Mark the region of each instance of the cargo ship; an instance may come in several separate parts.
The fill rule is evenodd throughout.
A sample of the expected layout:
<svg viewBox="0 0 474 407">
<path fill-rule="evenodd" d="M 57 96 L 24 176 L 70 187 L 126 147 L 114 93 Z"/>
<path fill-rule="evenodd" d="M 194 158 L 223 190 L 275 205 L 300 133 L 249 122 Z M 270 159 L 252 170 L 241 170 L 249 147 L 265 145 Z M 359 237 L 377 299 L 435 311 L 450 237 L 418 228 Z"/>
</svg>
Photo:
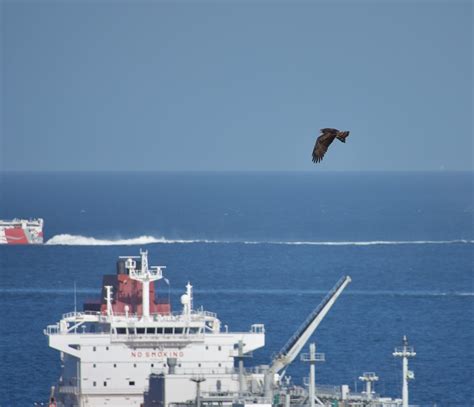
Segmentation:
<svg viewBox="0 0 474 407">
<path fill-rule="evenodd" d="M 43 244 L 43 230 L 44 220 L 40 218 L 34 219 L 20 219 L 16 218 L 12 220 L 0 220 L 0 244 L 18 245 L 33 244 Z"/>
<path fill-rule="evenodd" d="M 285 373 L 288 366 L 295 361 L 305 345 L 351 279 L 348 275 L 342 277 L 267 365 L 245 366 L 243 361 L 265 345 L 265 326 L 260 323 L 253 323 L 248 331 L 234 332 L 217 318 L 216 314 L 193 306 L 193 286 L 188 282 L 180 299 L 182 310 L 172 312 L 169 296 L 158 295 L 154 283 L 161 280 L 170 285 L 163 273 L 165 266 L 149 266 L 147 251 L 141 251 L 139 256 L 120 256 L 116 264 L 116 274 L 104 275 L 100 298 L 84 302 L 83 311 L 76 310 L 66 314 L 55 324 L 47 326 L 43 333 L 48 337 L 50 347 L 60 352 L 61 372 L 58 382 L 52 387 L 49 406 L 62 407 L 136 406 L 141 407 L 296 407 L 332 406 L 357 407 L 408 407 L 408 380 L 415 376 L 408 369 L 408 358 L 416 355 L 404 337 L 403 347 L 396 349 L 393 355 L 403 357 L 403 399 L 394 399 L 378 395 L 373 389 L 378 377 L 374 372 L 366 372 L 359 378 L 367 386 L 364 393 L 353 392 L 348 385 L 332 386 L 315 384 L 315 364 L 325 360 L 324 354 L 315 352 L 315 344 L 310 344 L 310 353 L 301 355 L 301 360 L 310 364 L 310 374 L 303 386 L 295 384 Z"/>
</svg>

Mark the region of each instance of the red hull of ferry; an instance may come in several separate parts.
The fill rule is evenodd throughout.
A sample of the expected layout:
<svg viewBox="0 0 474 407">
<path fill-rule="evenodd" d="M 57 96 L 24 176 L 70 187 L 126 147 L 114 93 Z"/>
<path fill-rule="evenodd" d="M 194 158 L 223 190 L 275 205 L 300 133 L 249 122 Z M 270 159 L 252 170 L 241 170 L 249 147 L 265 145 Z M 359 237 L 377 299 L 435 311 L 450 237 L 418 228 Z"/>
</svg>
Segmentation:
<svg viewBox="0 0 474 407">
<path fill-rule="evenodd" d="M 24 230 L 22 229 L 17 228 L 14 228 L 10 229 L 5 229 L 4 232 L 7 243 L 8 244 L 29 244 L 29 242 Z"/>
</svg>

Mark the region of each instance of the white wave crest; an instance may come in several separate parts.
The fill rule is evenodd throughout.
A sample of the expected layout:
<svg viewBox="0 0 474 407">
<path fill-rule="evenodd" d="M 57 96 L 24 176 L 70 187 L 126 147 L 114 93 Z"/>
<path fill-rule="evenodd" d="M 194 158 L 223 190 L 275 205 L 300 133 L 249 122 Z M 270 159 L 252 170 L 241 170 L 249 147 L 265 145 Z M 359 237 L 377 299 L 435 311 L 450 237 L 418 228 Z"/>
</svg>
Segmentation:
<svg viewBox="0 0 474 407">
<path fill-rule="evenodd" d="M 224 244 L 272 245 L 297 245 L 328 246 L 360 246 L 383 245 L 396 245 L 437 244 L 473 244 L 474 240 L 466 240 L 462 239 L 454 240 L 441 240 L 437 241 L 431 240 L 399 241 L 389 241 L 385 240 L 371 241 L 261 241 L 217 240 L 195 239 L 168 239 L 164 237 L 158 237 L 146 235 L 132 238 L 103 239 L 79 235 L 61 234 L 53 237 L 46 242 L 47 245 L 95 246 L 128 245 L 167 244 L 184 244 L 201 243 Z"/>
<path fill-rule="evenodd" d="M 113 239 L 102 239 L 78 235 L 60 234 L 53 237 L 46 242 L 47 245 L 59 245 L 82 246 L 100 246 L 123 245 L 143 245 L 161 243 L 188 243 L 205 242 L 207 241 L 185 240 L 170 240 L 163 237 L 146 236 L 146 235 L 133 238 L 121 239 L 123 238 Z"/>
</svg>

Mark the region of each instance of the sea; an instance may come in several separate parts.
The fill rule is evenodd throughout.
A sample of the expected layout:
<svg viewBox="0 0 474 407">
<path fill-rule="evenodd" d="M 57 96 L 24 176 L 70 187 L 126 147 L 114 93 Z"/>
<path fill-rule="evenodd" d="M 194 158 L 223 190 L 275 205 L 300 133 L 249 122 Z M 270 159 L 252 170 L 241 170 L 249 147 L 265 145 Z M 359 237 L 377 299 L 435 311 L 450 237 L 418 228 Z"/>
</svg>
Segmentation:
<svg viewBox="0 0 474 407">
<path fill-rule="evenodd" d="M 401 359 L 391 355 L 405 334 L 417 353 L 408 363 L 416 378 L 410 382 L 410 404 L 421 406 L 474 406 L 474 305 L 473 266 L 474 262 L 473 197 L 473 172 L 393 172 L 291 172 L 194 173 L 190 172 L 0 173 L 0 219 L 19 217 L 44 217 L 45 245 L 33 246 L 0 246 L 0 407 L 23 407 L 45 402 L 60 373 L 60 353 L 49 348 L 43 330 L 89 298 L 99 297 L 103 274 L 114 273 L 117 256 L 139 254 L 140 249 L 147 250 L 151 264 L 166 266 L 165 273 L 171 284 L 158 283 L 158 295 L 170 295 L 174 310 L 180 310 L 179 299 L 188 281 L 194 286 L 195 305 L 216 313 L 229 330 L 247 331 L 253 323 L 265 323 L 267 345 L 245 361 L 246 365 L 267 364 L 341 276 L 349 275 L 353 279 L 307 343 L 316 342 L 317 351 L 325 353 L 325 362 L 316 365 L 316 383 L 328 385 L 348 384 L 353 391 L 361 391 L 363 384 L 357 379 L 365 372 L 375 372 L 379 377 L 374 390 L 386 396 L 401 397 L 402 375 Z M 297 358 L 285 373 L 301 385 L 310 368 Z"/>
</svg>

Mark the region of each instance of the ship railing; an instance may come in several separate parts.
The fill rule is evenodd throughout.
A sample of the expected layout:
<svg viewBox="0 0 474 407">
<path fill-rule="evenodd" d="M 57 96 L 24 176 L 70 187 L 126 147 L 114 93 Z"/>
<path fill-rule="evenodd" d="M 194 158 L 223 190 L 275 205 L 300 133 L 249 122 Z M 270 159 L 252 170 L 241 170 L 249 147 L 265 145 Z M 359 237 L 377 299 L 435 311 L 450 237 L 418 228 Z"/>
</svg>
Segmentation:
<svg viewBox="0 0 474 407">
<path fill-rule="evenodd" d="M 106 314 L 102 313 L 98 311 L 72 311 L 62 315 L 62 319 L 71 319 L 86 316 L 90 316 L 103 317 L 104 319 L 111 318 Z M 181 312 L 174 312 L 165 314 L 155 313 L 150 314 L 150 318 L 154 320 L 165 320 L 167 321 L 178 320 L 186 315 Z M 190 315 L 192 320 L 199 320 L 203 318 L 201 317 L 218 318 L 216 313 L 203 310 L 193 310 Z M 139 314 L 133 313 L 118 313 L 114 312 L 111 317 L 124 317 L 128 319 L 139 320 L 143 317 Z"/>
<path fill-rule="evenodd" d="M 304 353 L 302 354 L 301 355 L 300 360 L 306 362 L 314 361 L 319 362 L 325 362 L 325 354 L 323 353 L 315 353 L 314 357 L 314 359 L 310 353 Z"/>
<path fill-rule="evenodd" d="M 216 374 L 224 374 L 239 375 L 239 367 L 217 367 L 205 368 L 201 367 L 195 368 L 189 368 L 175 367 L 175 374 L 197 375 Z M 247 367 L 242 370 L 244 375 L 259 374 L 265 374 L 266 369 L 256 366 L 254 367 Z M 159 367 L 156 368 L 152 369 L 152 373 L 158 374 L 161 373 L 167 373 L 169 368 Z"/>
<path fill-rule="evenodd" d="M 118 334 L 111 334 L 111 342 L 131 342 L 135 343 L 160 342 L 173 343 L 194 342 L 200 342 L 204 341 L 204 334 L 200 334 L 196 333 L 196 334 L 137 334 L 130 335 Z"/>
<path fill-rule="evenodd" d="M 415 353 L 414 348 L 413 346 L 399 346 L 401 347 L 396 347 L 394 353 L 400 353 L 398 354 L 409 353 Z"/>
<path fill-rule="evenodd" d="M 182 312 L 178 311 L 164 314 L 158 313 L 150 313 L 150 318 L 154 320 L 180 320 L 188 315 L 182 313 Z M 203 317 L 218 318 L 216 313 L 203 310 L 193 310 L 190 314 L 192 320 L 199 320 Z M 141 319 L 143 315 L 134 313 L 118 313 L 114 312 L 113 316 L 123 317 L 127 317 L 130 319 Z"/>
<path fill-rule="evenodd" d="M 82 312 L 76 311 L 71 311 L 73 312 L 69 312 L 62 315 L 62 319 L 70 319 L 82 317 L 87 316 L 95 316 L 100 317 L 101 315 L 101 313 L 97 311 L 80 311 Z"/>
<path fill-rule="evenodd" d="M 208 405 L 218 405 L 223 402 L 227 405 L 226 401 L 231 402 L 242 405 L 271 405 L 273 399 L 264 397 L 251 394 L 245 394 L 239 397 L 238 392 L 229 388 L 229 389 L 222 388 L 220 391 L 202 391 L 201 394 L 202 395 L 201 400 L 202 403 Z M 194 401 L 192 405 L 194 407 Z"/>
<path fill-rule="evenodd" d="M 334 397 L 341 398 L 342 396 L 341 389 L 339 386 L 316 384 L 315 387 L 315 391 L 316 395 Z"/>
<path fill-rule="evenodd" d="M 175 374 L 191 375 L 198 376 L 202 375 L 203 376 L 211 374 L 222 374 L 239 375 L 239 368 L 235 367 L 231 367 L 197 368 L 187 368 L 175 367 Z M 243 375 L 258 374 L 264 374 L 264 370 L 263 370 L 258 367 L 254 367 L 250 368 L 243 368 Z M 152 374 L 168 374 L 168 368 L 160 367 L 150 369 Z"/>
<path fill-rule="evenodd" d="M 79 387 L 75 386 L 59 386 L 59 390 L 58 388 L 59 393 L 64 394 L 71 394 L 78 395 L 80 392 Z"/>
<path fill-rule="evenodd" d="M 237 398 L 237 401 L 240 402 L 245 405 L 251 404 L 260 405 L 272 405 L 272 401 L 274 401 L 270 398 L 260 396 L 248 395 L 241 398 Z"/>
<path fill-rule="evenodd" d="M 229 387 L 229 388 L 222 386 L 220 390 L 208 391 L 201 391 L 201 403 L 213 402 L 217 402 L 217 403 L 225 401 L 232 402 L 235 398 L 237 396 L 237 392 Z"/>
<path fill-rule="evenodd" d="M 347 398 L 350 400 L 368 400 L 369 398 L 366 392 L 350 392 L 347 394 Z M 379 398 L 381 396 L 377 393 L 372 393 L 371 397 L 370 398 L 371 400 L 375 400 Z"/>
<path fill-rule="evenodd" d="M 69 327 L 62 332 L 60 328 L 60 324 L 56 324 L 52 325 L 48 325 L 44 330 L 44 335 L 55 335 L 59 334 L 66 335 L 110 335 L 112 341 L 117 342 L 135 342 L 140 343 L 152 341 L 167 342 L 178 342 L 176 343 L 189 342 L 204 341 L 206 336 L 206 332 L 184 333 L 179 333 L 167 334 L 153 332 L 155 333 L 119 334 L 114 332 L 109 326 L 102 328 L 101 327 L 92 329 L 85 325 L 79 325 L 75 327 Z M 230 351 L 229 356 L 235 357 L 239 356 L 237 351 Z M 241 335 L 248 334 L 248 332 L 231 332 L 235 335 Z M 245 357 L 252 356 L 250 352 L 246 352 Z"/>
<path fill-rule="evenodd" d="M 342 397 L 341 386 L 331 385 L 319 384 L 315 384 L 315 389 L 316 395 L 323 397 L 329 397 L 340 398 Z M 303 377 L 303 383 L 305 386 L 309 386 L 309 377 Z"/>
<path fill-rule="evenodd" d="M 226 395 L 226 391 L 224 390 L 221 392 L 201 392 L 202 395 L 206 395 L 201 397 L 201 402 L 202 404 L 211 406 L 230 405 L 236 395 L 235 391 L 231 401 L 230 399 L 231 395 Z M 258 397 L 252 396 L 249 398 L 236 399 L 238 405 L 250 405 L 254 404 L 256 406 L 267 405 L 271 405 L 272 401 L 270 398 Z M 196 407 L 196 403 L 193 399 L 192 401 L 180 402 L 172 402 L 168 404 L 168 407 Z"/>
<path fill-rule="evenodd" d="M 217 318 L 217 314 L 216 313 L 204 310 L 200 309 L 202 310 L 193 310 L 191 313 L 191 315 L 200 315 L 215 318 Z"/>
<path fill-rule="evenodd" d="M 198 316 L 192 316 L 188 319 L 181 314 L 175 315 L 171 315 L 151 314 L 149 318 L 146 322 L 150 322 L 157 323 L 155 322 L 174 323 L 193 322 L 204 323 L 205 321 L 202 317 Z M 104 316 L 108 322 L 133 322 L 135 323 L 144 321 L 142 315 L 132 314 L 115 313 L 109 317 L 110 316 Z"/>
<path fill-rule="evenodd" d="M 370 400 L 370 406 L 377 407 L 402 407 L 403 403 L 401 399 L 397 399 L 383 398 L 378 399 L 374 397 Z M 363 406 L 367 405 L 365 401 L 361 401 L 360 400 L 359 405 Z M 411 404 L 407 406 L 410 407 L 421 407 L 418 405 L 413 405 Z M 352 405 L 353 403 L 349 404 Z"/>
</svg>

